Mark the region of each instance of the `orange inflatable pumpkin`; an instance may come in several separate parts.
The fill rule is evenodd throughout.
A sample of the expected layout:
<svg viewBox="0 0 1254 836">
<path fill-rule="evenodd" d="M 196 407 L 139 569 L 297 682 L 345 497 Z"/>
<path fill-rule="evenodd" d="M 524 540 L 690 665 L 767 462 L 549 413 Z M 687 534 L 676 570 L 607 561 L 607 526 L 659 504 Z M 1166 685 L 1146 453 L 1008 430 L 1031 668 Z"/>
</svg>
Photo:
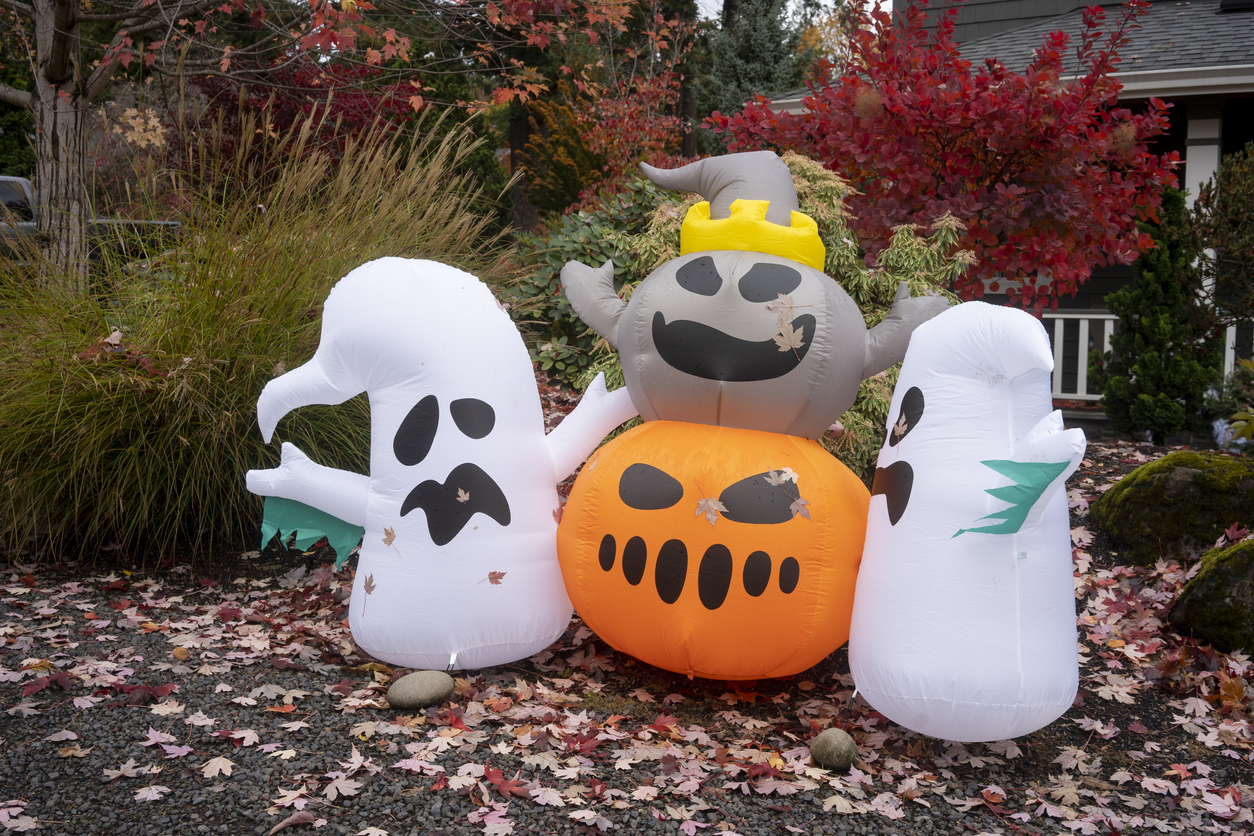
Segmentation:
<svg viewBox="0 0 1254 836">
<path fill-rule="evenodd" d="M 613 647 L 656 666 L 681 673 L 716 679 L 752 679 L 792 675 L 813 665 L 847 641 L 856 579 L 865 533 L 869 494 L 863 483 L 815 441 L 776 433 L 666 421 L 650 421 L 607 443 L 588 462 L 575 482 L 558 531 L 558 553 L 568 594 L 586 624 Z"/>
</svg>

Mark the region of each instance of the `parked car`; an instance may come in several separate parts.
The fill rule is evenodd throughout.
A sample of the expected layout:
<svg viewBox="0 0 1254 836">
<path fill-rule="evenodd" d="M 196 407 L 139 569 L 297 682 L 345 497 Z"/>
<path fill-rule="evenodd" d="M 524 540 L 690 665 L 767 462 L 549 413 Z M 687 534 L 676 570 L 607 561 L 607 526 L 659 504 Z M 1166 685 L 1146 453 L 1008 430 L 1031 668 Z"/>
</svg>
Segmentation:
<svg viewBox="0 0 1254 836">
<path fill-rule="evenodd" d="M 89 224 L 88 233 L 91 260 L 99 261 L 109 252 L 120 254 L 124 257 L 142 257 L 170 246 L 182 231 L 178 221 L 136 221 L 124 219 L 94 219 Z M 2 176 L 0 180 L 0 199 L 5 211 L 0 211 L 0 255 L 14 257 L 21 248 L 20 243 L 37 235 L 35 192 L 30 181 L 26 178 Z"/>
</svg>

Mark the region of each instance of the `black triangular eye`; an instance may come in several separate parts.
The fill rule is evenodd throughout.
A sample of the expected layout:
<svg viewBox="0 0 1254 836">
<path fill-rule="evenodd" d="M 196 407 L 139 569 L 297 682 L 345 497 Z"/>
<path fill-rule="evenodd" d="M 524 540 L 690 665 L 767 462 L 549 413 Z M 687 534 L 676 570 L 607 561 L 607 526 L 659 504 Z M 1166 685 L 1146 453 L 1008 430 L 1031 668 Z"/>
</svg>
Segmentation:
<svg viewBox="0 0 1254 836">
<path fill-rule="evenodd" d="M 683 497 L 683 488 L 681 483 L 660 469 L 644 463 L 634 463 L 624 470 L 619 483 L 619 496 L 626 506 L 640 510 L 660 510 L 675 506 Z"/>
<path fill-rule="evenodd" d="M 707 256 L 702 256 L 686 263 L 676 270 L 676 281 L 684 289 L 696 294 L 704 296 L 714 296 L 721 287 L 723 281 L 714 263 L 713 259 Z"/>
<path fill-rule="evenodd" d="M 401 423 L 394 437 L 394 453 L 399 462 L 407 466 L 413 466 L 423 461 L 431 449 L 438 427 L 439 412 L 438 399 L 433 395 L 429 395 L 418 402 L 409 412 Z"/>
<path fill-rule="evenodd" d="M 452 401 L 450 405 L 450 413 L 456 425 L 461 432 L 472 439 L 479 439 L 488 435 L 494 427 L 495 415 L 494 409 L 487 403 L 481 400 L 473 398 L 465 398 Z"/>
<path fill-rule="evenodd" d="M 917 387 L 911 387 L 903 396 L 897 421 L 888 429 L 886 441 L 889 447 L 895 447 L 912 430 L 917 426 L 924 412 L 924 397 L 922 391 Z"/>
<path fill-rule="evenodd" d="M 790 507 L 799 497 L 799 493 L 794 483 L 787 481 L 779 485 L 773 485 L 768 480 L 768 473 L 761 473 L 740 480 L 722 491 L 718 499 L 728 509 L 721 515 L 732 521 L 751 524 L 776 524 L 789 521 L 794 517 Z"/>
</svg>

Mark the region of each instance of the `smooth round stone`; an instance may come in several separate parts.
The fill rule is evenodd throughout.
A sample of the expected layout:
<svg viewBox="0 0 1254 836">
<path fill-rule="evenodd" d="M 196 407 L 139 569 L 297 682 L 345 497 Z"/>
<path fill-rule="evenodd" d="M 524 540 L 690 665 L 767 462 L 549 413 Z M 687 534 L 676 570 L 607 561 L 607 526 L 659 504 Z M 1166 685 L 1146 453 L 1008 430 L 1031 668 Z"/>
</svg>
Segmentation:
<svg viewBox="0 0 1254 836">
<path fill-rule="evenodd" d="M 453 678 L 444 672 L 428 670 L 413 672 L 402 677 L 392 684 L 387 693 L 387 699 L 390 706 L 395 709 L 413 709 L 424 708 L 443 701 L 453 693 L 455 685 Z"/>
<path fill-rule="evenodd" d="M 841 729 L 829 728 L 820 733 L 810 745 L 810 753 L 816 764 L 824 768 L 839 771 L 849 770 L 857 758 L 857 748 L 852 738 Z"/>
</svg>

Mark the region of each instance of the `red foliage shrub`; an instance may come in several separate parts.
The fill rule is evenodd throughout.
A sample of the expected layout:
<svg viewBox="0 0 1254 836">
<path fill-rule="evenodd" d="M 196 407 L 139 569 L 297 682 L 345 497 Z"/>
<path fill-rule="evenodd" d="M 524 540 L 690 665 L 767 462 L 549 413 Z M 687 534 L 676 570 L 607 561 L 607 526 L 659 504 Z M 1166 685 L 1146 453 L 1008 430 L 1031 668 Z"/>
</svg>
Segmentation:
<svg viewBox="0 0 1254 836">
<path fill-rule="evenodd" d="M 814 157 L 844 177 L 861 193 L 850 200 L 854 226 L 871 259 L 887 245 L 894 227 L 911 222 L 925 226 L 948 211 L 969 224 L 962 246 L 976 254 L 977 263 L 954 289 L 966 299 L 983 296 L 985 279 L 993 292 L 1003 286 L 1012 299 L 1040 311 L 1088 279 L 1094 265 L 1128 264 L 1153 243 L 1136 229 L 1138 219 L 1155 219 L 1162 185 L 1174 185 L 1177 154 L 1155 155 L 1146 143 L 1168 129 L 1167 104 L 1153 98 L 1141 114 L 1118 106 L 1119 83 L 1112 75 L 1138 17 L 1150 6 L 1142 0 L 1132 0 L 1119 24 L 1106 32 L 1104 10 L 1091 6 L 1083 12 L 1084 31 L 1074 52 L 1079 71 L 1063 66 L 1070 37 L 1060 32 L 1048 34 L 1023 73 L 1015 73 L 993 58 L 977 66 L 963 58 L 953 38 L 955 7 L 947 8 L 933 33 L 926 32 L 924 4 L 910 4 L 894 18 L 882 11 L 858 12 L 849 55 L 838 66 L 822 62 L 813 75 L 803 114 L 775 113 L 761 96 L 736 115 L 712 114 L 708 124 L 727 135 L 730 149 L 787 148 Z"/>
</svg>

